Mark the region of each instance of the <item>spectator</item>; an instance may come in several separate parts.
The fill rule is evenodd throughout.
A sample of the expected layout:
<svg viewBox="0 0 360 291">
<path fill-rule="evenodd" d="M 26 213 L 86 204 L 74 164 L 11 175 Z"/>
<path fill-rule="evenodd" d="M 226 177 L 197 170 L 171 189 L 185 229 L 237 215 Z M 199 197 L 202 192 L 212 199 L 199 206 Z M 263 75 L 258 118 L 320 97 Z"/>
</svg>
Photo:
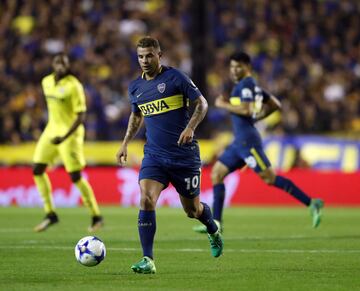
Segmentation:
<svg viewBox="0 0 360 291">
<path fill-rule="evenodd" d="M 5 0 L 0 2 L 0 36 L 4 41 L 0 42 L 0 125 L 1 143 L 12 143 L 36 139 L 46 121 L 46 115 L 38 117 L 35 113 L 45 105 L 37 84 L 48 73 L 52 55 L 60 51 L 65 51 L 71 56 L 74 70 L 87 89 L 89 110 L 87 138 L 93 140 L 116 140 L 120 132 L 125 130 L 129 112 L 126 89 L 130 80 L 134 78 L 138 71 L 134 46 L 139 37 L 148 34 L 163 40 L 162 46 L 166 53 L 164 64 L 178 67 L 190 75 L 192 67 L 190 40 L 190 1 L 151 0 L 115 1 L 83 0 L 79 1 L 61 0 Z M 360 3 L 356 0 L 255 1 L 251 0 L 235 1 L 206 1 L 209 6 L 210 34 L 207 48 L 212 56 L 207 74 L 209 110 L 208 119 L 198 137 L 211 136 L 229 123 L 226 116 L 213 107 L 214 100 L 227 84 L 220 83 L 228 73 L 225 60 L 235 49 L 243 49 L 251 54 L 254 70 L 262 86 L 281 98 L 287 109 L 283 114 L 281 131 L 292 134 L 311 133 L 316 134 L 337 131 L 359 130 L 360 44 Z M 20 99 L 24 101 L 21 106 L 14 106 Z"/>
</svg>

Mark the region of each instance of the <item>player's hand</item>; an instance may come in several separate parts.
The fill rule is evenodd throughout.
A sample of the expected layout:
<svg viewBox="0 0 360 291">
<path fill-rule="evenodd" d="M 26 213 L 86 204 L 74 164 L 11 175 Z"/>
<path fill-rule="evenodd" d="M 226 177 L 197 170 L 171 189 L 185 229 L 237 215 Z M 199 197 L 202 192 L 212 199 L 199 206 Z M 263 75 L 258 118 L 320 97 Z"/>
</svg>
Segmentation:
<svg viewBox="0 0 360 291">
<path fill-rule="evenodd" d="M 226 98 L 222 95 L 219 95 L 215 100 L 215 106 L 220 108 L 224 107 L 224 105 L 228 102 L 224 99 Z"/>
<path fill-rule="evenodd" d="M 183 145 L 187 143 L 191 143 L 193 139 L 194 135 L 194 130 L 190 128 L 186 127 L 181 134 L 177 143 L 179 146 Z"/>
<path fill-rule="evenodd" d="M 64 137 L 56 136 L 58 137 L 54 137 L 51 141 L 53 144 L 57 145 L 63 142 L 65 139 Z"/>
<path fill-rule="evenodd" d="M 122 166 L 126 163 L 127 159 L 127 145 L 125 144 L 123 144 L 119 150 L 116 155 L 117 162 Z"/>
</svg>

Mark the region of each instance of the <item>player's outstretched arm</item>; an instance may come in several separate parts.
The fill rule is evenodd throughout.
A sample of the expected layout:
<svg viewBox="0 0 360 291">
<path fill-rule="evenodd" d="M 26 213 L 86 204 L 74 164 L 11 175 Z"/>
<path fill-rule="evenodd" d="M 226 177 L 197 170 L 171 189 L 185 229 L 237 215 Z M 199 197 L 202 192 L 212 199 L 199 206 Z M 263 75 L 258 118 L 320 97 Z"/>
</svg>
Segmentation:
<svg viewBox="0 0 360 291">
<path fill-rule="evenodd" d="M 265 118 L 275 111 L 281 109 L 281 104 L 279 100 L 273 95 L 270 95 L 270 97 L 267 101 L 267 102 L 263 104 L 262 110 L 256 115 L 256 121 L 260 120 Z"/>
<path fill-rule="evenodd" d="M 239 105 L 233 105 L 221 95 L 217 97 L 215 101 L 215 105 L 216 107 L 224 109 L 232 113 L 244 116 L 252 116 L 253 112 L 253 104 L 250 102 L 244 102 Z"/>
<path fill-rule="evenodd" d="M 208 104 L 206 100 L 203 96 L 199 96 L 194 102 L 195 106 L 194 111 L 190 120 L 187 126 L 180 135 L 178 142 L 177 141 L 178 145 L 181 145 L 192 142 L 195 130 L 199 124 L 203 119 L 205 116 L 208 109 Z"/>
<path fill-rule="evenodd" d="M 68 131 L 64 136 L 58 136 L 53 138 L 52 141 L 53 144 L 59 144 L 63 142 L 65 140 L 72 134 L 73 134 L 78 127 L 80 125 L 84 123 L 85 121 L 85 112 L 80 112 L 77 114 L 77 118 L 72 125 Z"/>
<path fill-rule="evenodd" d="M 142 125 L 143 119 L 141 112 L 132 112 L 129 118 L 127 130 L 122 144 L 116 156 L 117 160 L 117 162 L 121 165 L 125 164 L 127 160 L 127 146 L 128 144 L 137 133 Z"/>
</svg>

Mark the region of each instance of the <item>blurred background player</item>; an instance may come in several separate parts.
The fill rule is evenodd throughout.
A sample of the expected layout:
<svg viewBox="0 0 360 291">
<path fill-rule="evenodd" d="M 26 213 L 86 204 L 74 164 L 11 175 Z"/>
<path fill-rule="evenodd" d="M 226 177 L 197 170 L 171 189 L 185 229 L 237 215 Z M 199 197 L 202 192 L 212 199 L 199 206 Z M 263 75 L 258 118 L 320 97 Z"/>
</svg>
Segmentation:
<svg viewBox="0 0 360 291">
<path fill-rule="evenodd" d="M 46 99 L 48 111 L 48 123 L 38 142 L 35 150 L 33 172 L 35 182 L 44 204 L 44 208 L 46 215 L 43 221 L 33 229 L 38 232 L 43 231 L 60 220 L 56 214 L 51 191 L 51 184 L 48 176 L 45 171 L 48 164 L 52 162 L 59 155 L 63 162 L 66 170 L 69 174 L 73 183 L 74 183 L 81 193 L 83 202 L 89 209 L 92 217 L 92 221 L 88 230 L 92 232 L 103 226 L 103 219 L 101 215 L 92 189 L 90 185 L 81 175 L 81 170 L 85 167 L 85 162 L 83 150 L 84 136 L 85 129 L 83 124 L 85 119 L 86 105 L 85 96 L 83 87 L 76 77 L 71 74 L 69 58 L 65 54 L 61 53 L 55 56 L 52 63 L 53 73 L 42 79 L 42 87 L 44 95 Z"/>
<path fill-rule="evenodd" d="M 312 199 L 295 185 L 292 181 L 275 173 L 263 149 L 261 137 L 254 125 L 255 122 L 266 117 L 275 111 L 281 108 L 279 100 L 259 87 L 252 75 L 251 62 L 250 56 L 243 52 L 236 52 L 230 58 L 230 75 L 235 84 L 231 93 L 230 100 L 226 100 L 222 95 L 216 99 L 215 104 L 218 107 L 226 110 L 231 113 L 235 140 L 228 146 L 224 152 L 215 163 L 212 169 L 211 177 L 213 185 L 214 198 L 213 207 L 214 219 L 221 229 L 222 213 L 224 205 L 225 192 L 224 179 L 229 173 L 242 168 L 246 165 L 255 171 L 265 183 L 276 187 L 285 191 L 302 203 L 310 208 L 313 227 L 317 227 L 320 222 L 323 203 L 322 199 Z M 193 229 L 198 232 L 205 232 L 204 226 L 197 226 Z"/>
<path fill-rule="evenodd" d="M 210 208 L 204 203 L 199 202 L 201 165 L 198 143 L 194 138 L 195 130 L 206 114 L 208 106 L 207 102 L 199 90 L 189 78 L 178 70 L 171 67 L 161 66 L 160 59 L 162 55 L 158 41 L 150 37 L 146 37 L 139 40 L 137 47 L 138 61 L 143 72 L 141 76 L 130 83 L 128 91 L 132 108 L 125 137 L 117 156 L 118 163 L 123 164 L 127 158 L 127 147 L 130 140 L 135 136 L 144 120 L 145 125 L 147 142 L 144 148 L 144 156 L 139 176 L 139 181 L 141 193 L 140 209 L 138 219 L 138 229 L 143 252 L 143 258 L 131 267 L 134 272 L 147 274 L 156 272 L 153 253 L 153 243 L 156 230 L 156 217 L 155 212 L 156 204 L 161 192 L 171 182 L 179 194 L 182 205 L 188 217 L 197 219 L 202 222 L 210 240 L 211 252 L 214 257 L 221 256 L 223 245 L 219 230 L 213 219 Z M 196 106 L 190 119 L 188 110 L 189 100 Z"/>
</svg>

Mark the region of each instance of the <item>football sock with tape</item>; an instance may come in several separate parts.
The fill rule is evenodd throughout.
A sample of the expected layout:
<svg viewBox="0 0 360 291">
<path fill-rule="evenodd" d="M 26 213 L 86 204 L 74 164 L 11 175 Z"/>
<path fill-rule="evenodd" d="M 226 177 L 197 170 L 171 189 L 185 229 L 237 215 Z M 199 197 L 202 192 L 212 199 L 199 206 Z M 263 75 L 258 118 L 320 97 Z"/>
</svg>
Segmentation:
<svg viewBox="0 0 360 291">
<path fill-rule="evenodd" d="M 138 228 L 140 240 L 142 246 L 143 252 L 143 256 L 149 257 L 153 260 L 153 243 L 156 230 L 156 215 L 155 211 L 151 211 L 141 210 L 139 211 L 138 220 Z"/>
<path fill-rule="evenodd" d="M 222 221 L 222 214 L 224 205 L 225 193 L 225 187 L 223 183 L 221 183 L 213 186 L 214 197 L 213 206 L 213 218 L 218 221 Z"/>
<path fill-rule="evenodd" d="M 80 191 L 81 192 L 82 200 L 85 206 L 88 207 L 92 216 L 100 216 L 100 212 L 94 193 L 91 186 L 88 182 L 87 180 L 82 177 L 75 184 Z"/>
<path fill-rule="evenodd" d="M 48 175 L 44 173 L 40 175 L 34 175 L 34 180 L 43 202 L 45 213 L 50 213 L 55 212 L 55 209 L 52 196 L 51 189 L 51 184 Z"/>
<path fill-rule="evenodd" d="M 284 177 L 277 175 L 274 184 L 275 187 L 282 189 L 307 206 L 309 206 L 311 202 L 311 198 L 307 195 L 301 190 L 290 180 Z"/>
<path fill-rule="evenodd" d="M 213 219 L 211 211 L 209 207 L 206 203 L 201 202 L 203 205 L 203 211 L 201 215 L 198 219 L 201 222 L 207 227 L 207 232 L 210 234 L 214 234 L 218 229 L 218 228 Z"/>
</svg>

